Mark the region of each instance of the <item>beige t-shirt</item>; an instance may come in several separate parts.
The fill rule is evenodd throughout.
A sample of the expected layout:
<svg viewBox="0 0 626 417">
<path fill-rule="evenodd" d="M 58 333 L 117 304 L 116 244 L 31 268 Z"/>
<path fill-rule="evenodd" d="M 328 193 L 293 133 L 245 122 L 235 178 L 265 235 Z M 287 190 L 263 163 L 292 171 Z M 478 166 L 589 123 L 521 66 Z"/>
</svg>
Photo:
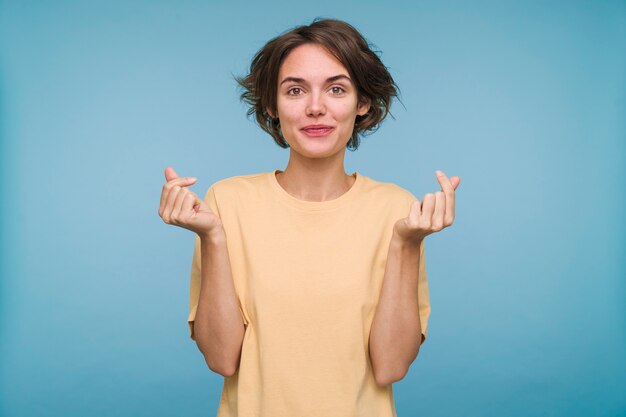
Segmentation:
<svg viewBox="0 0 626 417">
<path fill-rule="evenodd" d="M 337 199 L 319 202 L 300 200 L 286 192 L 276 180 L 275 171 L 236 176 L 217 181 L 208 190 L 205 200 L 222 222 L 225 230 L 234 283 L 245 328 L 239 368 L 233 376 L 225 378 L 217 417 L 396 417 L 392 386 L 381 387 L 375 382 L 369 355 L 369 335 L 383 280 L 388 250 L 394 223 L 408 215 L 411 203 L 416 200 L 412 193 L 392 183 L 381 183 L 355 171 L 356 180 L 350 189 Z M 189 327 L 193 338 L 193 327 L 201 284 L 200 241 L 196 236 L 191 272 Z M 423 334 L 426 338 L 430 308 L 424 251 L 422 242 L 418 284 L 419 315 Z"/>
</svg>

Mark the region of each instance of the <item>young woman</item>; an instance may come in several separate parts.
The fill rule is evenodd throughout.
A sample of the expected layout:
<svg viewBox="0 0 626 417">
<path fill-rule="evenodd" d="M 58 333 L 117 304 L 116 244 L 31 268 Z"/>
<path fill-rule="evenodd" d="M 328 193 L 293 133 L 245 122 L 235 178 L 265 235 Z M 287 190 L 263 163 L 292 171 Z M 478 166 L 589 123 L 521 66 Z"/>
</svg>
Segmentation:
<svg viewBox="0 0 626 417">
<path fill-rule="evenodd" d="M 249 112 L 281 147 L 291 149 L 286 169 L 230 177 L 213 183 L 202 200 L 187 188 L 196 178 L 180 178 L 171 167 L 166 168 L 159 213 L 165 222 L 197 233 L 192 264 L 189 323 L 190 331 L 210 369 L 226 377 L 217 416 L 306 417 L 395 417 L 392 383 L 403 378 L 426 338 L 430 310 L 423 238 L 453 224 L 455 191 L 461 179 L 436 173 L 442 191 L 426 194 L 421 203 L 412 193 L 392 183 L 379 182 L 358 172 L 347 175 L 344 170 L 345 150 L 359 147 L 359 135 L 376 129 L 387 114 L 397 87 L 384 65 L 356 29 L 341 20 L 325 19 L 295 28 L 269 41 L 254 57 L 248 76 L 237 80 L 245 88 L 241 98 L 251 105 Z"/>
</svg>

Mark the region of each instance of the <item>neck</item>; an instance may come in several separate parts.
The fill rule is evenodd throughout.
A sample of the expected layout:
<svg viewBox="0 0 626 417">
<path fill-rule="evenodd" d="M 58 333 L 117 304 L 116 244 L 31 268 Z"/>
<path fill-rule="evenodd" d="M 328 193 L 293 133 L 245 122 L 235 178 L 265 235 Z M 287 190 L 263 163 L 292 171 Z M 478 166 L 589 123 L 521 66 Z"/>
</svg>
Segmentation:
<svg viewBox="0 0 626 417">
<path fill-rule="evenodd" d="M 293 152 L 285 170 L 277 173 L 276 176 L 278 182 L 288 193 L 299 199 L 309 201 L 318 201 L 318 202 L 335 199 L 341 196 L 351 188 L 356 178 L 345 173 L 343 162 L 343 155 L 339 158 L 315 159 L 294 157 Z"/>
</svg>

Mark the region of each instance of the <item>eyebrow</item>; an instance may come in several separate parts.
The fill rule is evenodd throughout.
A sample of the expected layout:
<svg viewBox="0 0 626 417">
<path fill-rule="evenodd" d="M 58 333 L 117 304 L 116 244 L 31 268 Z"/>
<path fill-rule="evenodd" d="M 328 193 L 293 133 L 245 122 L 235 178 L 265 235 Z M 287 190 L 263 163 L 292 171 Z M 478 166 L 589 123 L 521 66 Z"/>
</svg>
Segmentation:
<svg viewBox="0 0 626 417">
<path fill-rule="evenodd" d="M 327 78 L 325 83 L 328 83 L 336 81 L 340 79 L 345 79 L 349 81 L 351 83 L 352 81 L 348 76 L 341 74 Z M 281 85 L 286 82 L 292 81 L 298 83 L 306 83 L 306 82 L 303 78 L 295 77 L 288 77 L 281 81 L 280 85 Z"/>
</svg>

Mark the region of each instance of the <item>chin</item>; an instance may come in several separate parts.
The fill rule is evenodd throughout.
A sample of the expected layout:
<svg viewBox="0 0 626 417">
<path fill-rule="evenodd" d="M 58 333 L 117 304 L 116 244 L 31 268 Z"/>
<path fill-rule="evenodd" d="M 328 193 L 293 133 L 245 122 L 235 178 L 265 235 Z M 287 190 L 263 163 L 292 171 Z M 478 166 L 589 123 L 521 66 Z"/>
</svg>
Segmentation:
<svg viewBox="0 0 626 417">
<path fill-rule="evenodd" d="M 299 150 L 304 154 L 308 156 L 315 157 L 326 157 L 332 155 L 336 153 L 341 150 L 337 147 L 337 143 L 312 143 L 299 143 Z"/>
<path fill-rule="evenodd" d="M 311 158 L 322 158 L 334 155 L 341 151 L 347 145 L 348 140 L 340 145 L 337 142 L 336 137 L 331 136 L 314 138 L 306 136 L 306 134 L 299 132 L 302 137 L 295 141 L 298 145 L 298 149 L 294 149 L 292 141 L 289 141 L 290 147 L 302 155 Z"/>
</svg>

